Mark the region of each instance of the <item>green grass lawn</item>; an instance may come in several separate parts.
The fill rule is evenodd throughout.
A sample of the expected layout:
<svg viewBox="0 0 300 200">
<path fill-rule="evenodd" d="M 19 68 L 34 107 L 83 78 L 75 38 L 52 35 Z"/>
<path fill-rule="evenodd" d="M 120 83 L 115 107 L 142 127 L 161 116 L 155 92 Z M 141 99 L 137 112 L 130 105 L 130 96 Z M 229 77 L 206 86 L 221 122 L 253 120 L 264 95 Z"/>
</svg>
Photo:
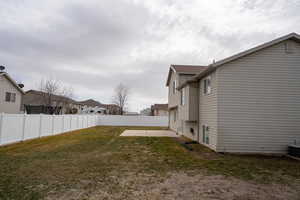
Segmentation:
<svg viewBox="0 0 300 200">
<path fill-rule="evenodd" d="M 51 194 L 56 194 L 76 188 L 89 191 L 100 187 L 107 193 L 115 193 L 124 188 L 120 180 L 126 180 L 126 177 L 137 176 L 141 174 L 145 174 L 160 178 L 165 177 L 171 172 L 185 172 L 193 174 L 202 173 L 213 175 L 217 174 L 266 184 L 273 183 L 290 184 L 300 179 L 300 163 L 286 158 L 255 156 L 219 155 L 200 145 L 194 145 L 195 151 L 191 152 L 187 150 L 172 138 L 128 137 L 117 137 L 126 129 L 159 129 L 161 128 L 141 127 L 96 127 L 67 133 L 62 135 L 47 137 L 2 147 L 0 147 L 0 199 L 42 199 Z"/>
</svg>

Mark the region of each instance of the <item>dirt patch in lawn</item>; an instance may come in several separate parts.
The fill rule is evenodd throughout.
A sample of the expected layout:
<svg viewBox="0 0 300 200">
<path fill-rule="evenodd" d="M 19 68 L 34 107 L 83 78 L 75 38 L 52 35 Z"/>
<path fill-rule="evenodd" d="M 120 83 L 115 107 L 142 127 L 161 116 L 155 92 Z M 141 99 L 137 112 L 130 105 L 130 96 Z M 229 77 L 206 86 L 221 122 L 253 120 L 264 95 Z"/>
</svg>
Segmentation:
<svg viewBox="0 0 300 200">
<path fill-rule="evenodd" d="M 71 200 L 87 199 L 91 200 L 102 199 L 111 199 L 115 200 L 120 199 L 128 199 L 137 200 L 141 199 L 150 200 L 158 200 L 162 199 L 171 200 L 180 200 L 184 199 L 193 200 L 210 200 L 214 199 L 231 200 L 235 199 L 250 200 L 276 200 L 299 199 L 300 189 L 299 185 L 290 186 L 277 184 L 259 184 L 252 182 L 247 182 L 236 178 L 220 176 L 210 176 L 191 173 L 173 173 L 169 174 L 165 177 L 158 177 L 153 175 L 141 174 L 129 174 L 121 178 L 116 176 L 109 177 L 111 184 L 102 184 L 106 181 L 100 179 L 96 182 L 84 181 L 78 184 L 76 188 L 69 189 L 68 191 L 63 192 L 63 194 L 51 193 L 45 198 L 48 200 Z"/>
</svg>

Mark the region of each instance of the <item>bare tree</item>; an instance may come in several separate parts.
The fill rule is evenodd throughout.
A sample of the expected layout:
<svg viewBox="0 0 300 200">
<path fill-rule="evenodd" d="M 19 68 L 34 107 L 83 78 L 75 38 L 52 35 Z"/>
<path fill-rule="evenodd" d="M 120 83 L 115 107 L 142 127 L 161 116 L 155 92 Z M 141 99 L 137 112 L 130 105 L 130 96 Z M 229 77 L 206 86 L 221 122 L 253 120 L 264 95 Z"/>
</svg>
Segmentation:
<svg viewBox="0 0 300 200">
<path fill-rule="evenodd" d="M 42 79 L 40 83 L 40 91 L 42 91 L 43 92 L 44 102 L 46 105 L 51 106 L 53 102 L 53 96 L 59 94 L 60 86 L 60 82 L 54 79 L 49 78 L 47 79 Z"/>
<path fill-rule="evenodd" d="M 73 88 L 71 87 L 67 87 L 62 85 L 61 82 L 55 79 L 51 78 L 46 78 L 48 79 L 42 79 L 40 83 L 40 91 L 42 92 L 43 100 L 44 105 L 49 106 L 53 106 L 60 107 L 65 110 L 61 112 L 63 112 L 69 114 L 78 112 L 78 109 L 76 112 L 72 106 L 73 102 L 74 104 L 73 95 Z"/>
<path fill-rule="evenodd" d="M 120 115 L 122 115 L 124 114 L 124 110 L 128 100 L 129 90 L 129 88 L 121 83 L 115 88 L 115 89 L 113 97 L 113 103 L 117 105 L 118 106 L 119 106 L 120 111 Z"/>
<path fill-rule="evenodd" d="M 58 99 L 58 103 L 63 107 L 66 109 L 66 113 L 70 114 L 74 114 L 78 112 L 78 109 L 76 112 L 74 109 L 71 105 L 73 103 L 74 103 L 72 98 L 73 98 L 74 94 L 73 96 L 73 91 L 74 91 L 72 87 L 63 87 L 59 94 L 60 98 Z"/>
</svg>

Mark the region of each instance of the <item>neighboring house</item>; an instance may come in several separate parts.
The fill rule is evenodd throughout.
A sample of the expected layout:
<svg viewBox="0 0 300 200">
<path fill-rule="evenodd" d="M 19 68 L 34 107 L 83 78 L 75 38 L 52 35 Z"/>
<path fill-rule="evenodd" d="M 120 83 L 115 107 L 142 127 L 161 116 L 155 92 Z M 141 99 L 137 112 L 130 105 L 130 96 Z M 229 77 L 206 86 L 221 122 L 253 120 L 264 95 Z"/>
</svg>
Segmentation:
<svg viewBox="0 0 300 200">
<path fill-rule="evenodd" d="M 114 104 L 103 104 L 99 102 L 92 99 L 89 99 L 84 101 L 78 102 L 80 103 L 84 105 L 84 106 L 82 109 L 82 113 L 96 113 L 100 114 L 115 115 L 120 114 L 120 111 L 119 106 L 118 106 Z"/>
<path fill-rule="evenodd" d="M 167 116 L 169 115 L 168 110 L 168 104 L 155 104 L 151 106 L 151 115 L 154 116 Z"/>
<path fill-rule="evenodd" d="M 167 83 L 169 90 L 170 128 L 183 135 L 197 141 L 218 152 L 259 153 L 286 153 L 288 145 L 300 140 L 300 38 L 298 34 L 293 33 L 214 63 L 206 67 L 199 67 L 199 73 L 191 78 L 185 80 L 181 77 L 182 72 L 176 70 L 176 66 L 171 66 Z M 180 71 L 189 71 L 189 66 L 187 68 Z"/>
<path fill-rule="evenodd" d="M 22 104 L 27 106 L 28 107 L 33 106 L 31 107 L 44 106 L 48 106 L 52 107 L 59 108 L 59 114 L 78 114 L 81 112 L 82 104 L 70 98 L 58 95 L 54 95 L 53 93 L 49 99 L 49 95 L 43 92 L 35 90 L 28 90 L 30 91 L 26 91 L 25 95 L 24 95 Z M 35 114 L 39 114 L 34 112 L 33 112 Z M 49 113 L 44 113 L 47 114 L 51 114 Z M 34 109 L 32 110 L 36 110 L 38 109 Z"/>
<path fill-rule="evenodd" d="M 84 105 L 81 110 L 81 113 L 84 114 L 107 114 L 108 112 L 108 111 L 104 105 L 99 102 L 92 99 L 89 99 L 87 100 L 79 102 Z"/>
<path fill-rule="evenodd" d="M 140 111 L 140 115 L 147 116 L 151 116 L 152 114 L 151 108 L 146 108 Z"/>
<path fill-rule="evenodd" d="M 119 115 L 120 113 L 120 107 L 118 105 L 114 104 L 103 104 L 104 106 L 107 110 L 107 114 L 112 115 Z"/>
<path fill-rule="evenodd" d="M 21 104 L 24 93 L 24 92 L 21 87 L 21 85 L 19 85 L 5 72 L 0 72 L 0 113 L 5 113 L 16 114 L 21 113 Z"/>
</svg>

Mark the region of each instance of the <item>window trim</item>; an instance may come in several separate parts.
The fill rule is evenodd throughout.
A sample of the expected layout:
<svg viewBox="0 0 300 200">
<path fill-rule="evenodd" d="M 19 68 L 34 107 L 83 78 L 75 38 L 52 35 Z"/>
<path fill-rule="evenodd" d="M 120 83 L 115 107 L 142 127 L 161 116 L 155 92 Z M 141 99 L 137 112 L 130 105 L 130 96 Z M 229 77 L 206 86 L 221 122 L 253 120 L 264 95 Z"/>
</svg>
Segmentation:
<svg viewBox="0 0 300 200">
<path fill-rule="evenodd" d="M 174 95 L 176 92 L 176 80 L 174 80 L 172 85 L 173 89 L 172 87 L 173 91 L 172 91 Z"/>
<path fill-rule="evenodd" d="M 6 92 L 5 95 L 5 102 L 10 102 L 10 97 L 11 93 L 10 92 Z"/>
<path fill-rule="evenodd" d="M 211 76 L 207 76 L 209 77 L 204 78 L 203 83 L 203 93 L 204 95 L 208 95 L 212 93 L 211 78 Z"/>
<path fill-rule="evenodd" d="M 185 104 L 185 87 L 181 89 L 181 95 L 180 100 L 181 98 L 180 103 L 183 107 Z"/>
<path fill-rule="evenodd" d="M 204 124 L 203 126 L 202 124 L 202 142 L 207 145 L 210 145 L 210 135 L 209 137 L 210 133 L 210 127 L 208 125 Z"/>
<path fill-rule="evenodd" d="M 15 103 L 16 101 L 16 93 L 11 93 L 11 102 Z"/>
<path fill-rule="evenodd" d="M 16 101 L 16 93 L 10 92 L 5 92 L 5 102 L 15 103 Z"/>
</svg>

